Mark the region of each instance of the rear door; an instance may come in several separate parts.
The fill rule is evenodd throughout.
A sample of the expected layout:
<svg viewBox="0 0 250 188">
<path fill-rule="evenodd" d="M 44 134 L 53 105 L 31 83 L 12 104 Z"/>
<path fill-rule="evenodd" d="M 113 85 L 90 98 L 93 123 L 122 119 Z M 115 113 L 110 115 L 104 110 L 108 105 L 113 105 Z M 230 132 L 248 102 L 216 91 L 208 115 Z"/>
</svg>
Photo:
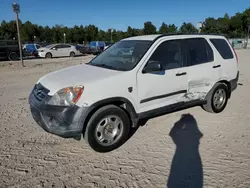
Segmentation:
<svg viewBox="0 0 250 188">
<path fill-rule="evenodd" d="M 212 88 L 215 83 L 220 79 L 221 75 L 221 65 L 216 61 L 215 60 L 213 51 L 207 40 L 204 38 L 189 38 L 183 40 L 185 45 L 187 60 L 188 89 L 188 93 L 187 95 L 188 99 L 196 100 L 197 99 L 203 99 L 208 91 Z"/>
<path fill-rule="evenodd" d="M 62 56 L 69 56 L 71 49 L 71 45 L 65 44 L 60 45 L 62 46 L 61 50 Z"/>
<path fill-rule="evenodd" d="M 211 38 L 210 40 L 218 52 L 219 54 L 220 63 L 222 68 L 222 79 L 228 80 L 229 81 L 236 78 L 238 70 L 238 62 L 236 53 L 233 52 L 234 50 L 231 46 L 228 41 L 223 38 Z"/>
</svg>

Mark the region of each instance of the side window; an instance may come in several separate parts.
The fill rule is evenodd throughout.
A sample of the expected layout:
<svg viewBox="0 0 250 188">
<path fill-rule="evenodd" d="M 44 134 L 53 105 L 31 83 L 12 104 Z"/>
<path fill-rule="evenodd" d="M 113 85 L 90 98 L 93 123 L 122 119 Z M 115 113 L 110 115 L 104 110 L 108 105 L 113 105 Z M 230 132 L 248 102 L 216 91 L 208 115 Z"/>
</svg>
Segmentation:
<svg viewBox="0 0 250 188">
<path fill-rule="evenodd" d="M 184 39 L 186 48 L 187 57 L 188 61 L 188 65 L 192 66 L 193 65 L 197 65 L 205 63 L 212 62 L 214 59 L 213 52 L 210 46 L 207 41 L 203 38 L 193 38 L 189 39 Z"/>
<path fill-rule="evenodd" d="M 64 48 L 71 48 L 71 46 L 69 45 L 61 45 L 63 49 Z"/>
<path fill-rule="evenodd" d="M 55 46 L 57 49 L 62 49 L 63 47 L 63 45 L 59 45 Z"/>
<path fill-rule="evenodd" d="M 233 59 L 234 57 L 232 52 L 227 42 L 223 39 L 210 39 L 210 40 L 215 47 L 222 57 L 224 59 Z"/>
<path fill-rule="evenodd" d="M 158 61 L 162 63 L 164 70 L 179 68 L 183 66 L 183 62 L 181 46 L 181 40 L 169 40 L 171 41 L 166 41 L 160 44 L 154 52 L 150 58 L 149 61 Z"/>
</svg>

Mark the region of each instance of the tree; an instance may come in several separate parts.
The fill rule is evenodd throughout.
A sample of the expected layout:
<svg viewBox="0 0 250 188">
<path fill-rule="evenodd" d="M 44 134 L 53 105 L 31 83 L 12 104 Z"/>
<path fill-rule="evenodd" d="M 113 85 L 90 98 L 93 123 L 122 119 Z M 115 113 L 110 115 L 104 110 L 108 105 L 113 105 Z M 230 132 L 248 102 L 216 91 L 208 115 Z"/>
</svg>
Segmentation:
<svg viewBox="0 0 250 188">
<path fill-rule="evenodd" d="M 191 33 L 196 33 L 198 31 L 194 26 L 192 23 L 186 23 L 184 22 L 180 28 L 180 32 L 183 33 L 188 33 L 186 34 Z"/>
<path fill-rule="evenodd" d="M 155 34 L 156 32 L 156 27 L 149 21 L 148 21 L 144 23 L 144 27 L 143 31 L 145 35 Z"/>
<path fill-rule="evenodd" d="M 163 34 L 168 32 L 168 27 L 166 23 L 165 25 L 164 21 L 159 29 L 159 33 Z"/>
<path fill-rule="evenodd" d="M 173 24 L 168 25 L 163 22 L 160 28 L 159 29 L 159 33 L 163 34 L 164 33 L 176 33 L 178 28 Z"/>
</svg>

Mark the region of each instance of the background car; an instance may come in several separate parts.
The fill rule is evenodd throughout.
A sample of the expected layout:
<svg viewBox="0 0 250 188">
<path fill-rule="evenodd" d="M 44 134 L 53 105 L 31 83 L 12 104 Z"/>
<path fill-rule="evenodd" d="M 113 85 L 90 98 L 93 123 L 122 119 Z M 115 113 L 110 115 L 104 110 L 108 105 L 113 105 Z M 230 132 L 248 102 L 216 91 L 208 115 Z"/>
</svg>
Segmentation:
<svg viewBox="0 0 250 188">
<path fill-rule="evenodd" d="M 107 42 L 109 41 L 105 42 L 105 45 L 104 50 L 105 50 L 113 44 L 112 42 Z"/>
<path fill-rule="evenodd" d="M 37 44 L 24 44 L 23 47 L 23 52 L 25 57 L 29 56 L 33 56 L 38 57 L 38 52 L 37 50 L 42 47 L 41 45 Z"/>
<path fill-rule="evenodd" d="M 78 50 L 83 54 L 88 54 L 89 52 L 89 44 L 80 44 L 82 45 L 78 44 L 77 47 Z"/>
<path fill-rule="evenodd" d="M 95 55 L 96 55 L 102 52 L 102 50 L 103 52 L 106 45 L 104 41 L 91 41 L 89 45 L 89 53 Z"/>
<path fill-rule="evenodd" d="M 0 40 L 0 59 L 3 60 L 7 60 L 7 59 L 12 61 L 17 60 L 18 60 L 20 55 L 19 50 L 18 41 L 14 40 Z"/>
<path fill-rule="evenodd" d="M 81 55 L 80 51 L 78 50 L 77 50 L 76 46 L 75 46 L 68 44 L 64 44 L 58 43 L 60 44 L 52 44 L 45 47 L 38 49 L 38 53 L 39 57 L 51 58 L 54 57 L 75 57 L 77 55 Z"/>
</svg>

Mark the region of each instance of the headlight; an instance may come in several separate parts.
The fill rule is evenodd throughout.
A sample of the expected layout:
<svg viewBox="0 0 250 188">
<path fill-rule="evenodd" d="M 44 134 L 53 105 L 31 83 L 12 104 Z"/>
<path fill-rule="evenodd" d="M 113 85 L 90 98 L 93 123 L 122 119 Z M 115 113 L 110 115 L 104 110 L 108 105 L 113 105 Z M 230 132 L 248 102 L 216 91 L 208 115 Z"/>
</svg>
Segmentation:
<svg viewBox="0 0 250 188">
<path fill-rule="evenodd" d="M 76 104 L 79 99 L 81 96 L 84 89 L 84 87 L 82 86 L 76 86 L 74 87 L 70 87 L 64 88 L 60 90 L 52 96 L 53 97 L 49 100 L 48 104 L 51 105 L 70 106 Z"/>
<path fill-rule="evenodd" d="M 39 52 L 44 52 L 44 50 L 40 50 Z"/>
</svg>

